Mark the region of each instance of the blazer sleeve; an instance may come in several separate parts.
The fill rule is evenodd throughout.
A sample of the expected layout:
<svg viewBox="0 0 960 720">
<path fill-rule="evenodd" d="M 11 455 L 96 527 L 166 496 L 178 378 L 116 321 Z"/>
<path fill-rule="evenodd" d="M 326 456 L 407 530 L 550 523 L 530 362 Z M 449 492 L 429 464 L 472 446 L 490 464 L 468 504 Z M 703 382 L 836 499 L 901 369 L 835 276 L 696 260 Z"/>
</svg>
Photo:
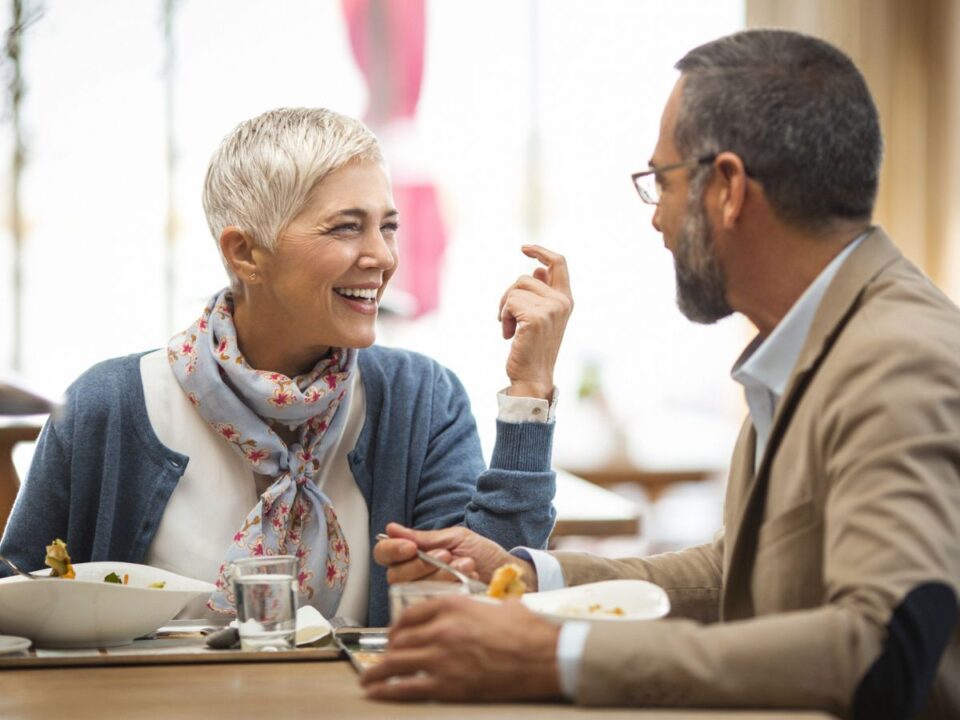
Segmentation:
<svg viewBox="0 0 960 720">
<path fill-rule="evenodd" d="M 936 693 L 929 692 L 946 646 L 958 643 L 957 596 L 960 579 L 960 395 L 954 359 L 942 358 L 937 363 L 907 347 L 898 352 L 863 352 L 862 364 L 852 368 L 821 415 L 817 430 L 829 487 L 821 515 L 812 521 L 823 523 L 823 603 L 816 607 L 706 626 L 685 619 L 592 628 L 585 645 L 578 700 L 587 704 L 628 704 L 817 709 L 852 718 L 914 717 Z"/>
<path fill-rule="evenodd" d="M 688 618 L 704 623 L 716 622 L 719 618 L 719 607 L 722 584 L 723 532 L 721 529 L 712 542 L 680 551 L 639 558 L 609 559 L 586 553 L 558 552 L 554 554 L 561 566 L 567 586 L 621 578 L 645 580 L 657 584 L 665 590 L 671 602 L 670 617 Z"/>
<path fill-rule="evenodd" d="M 414 516 L 415 526 L 437 528 L 461 524 L 507 548 L 522 546 L 544 548 L 556 518 L 552 502 L 555 492 L 555 475 L 550 467 L 552 446 L 553 424 L 539 423 L 497 423 L 496 441 L 489 469 L 484 464 L 474 419 L 465 390 L 454 374 L 441 367 L 434 382 L 429 448 L 421 473 Z"/>
</svg>

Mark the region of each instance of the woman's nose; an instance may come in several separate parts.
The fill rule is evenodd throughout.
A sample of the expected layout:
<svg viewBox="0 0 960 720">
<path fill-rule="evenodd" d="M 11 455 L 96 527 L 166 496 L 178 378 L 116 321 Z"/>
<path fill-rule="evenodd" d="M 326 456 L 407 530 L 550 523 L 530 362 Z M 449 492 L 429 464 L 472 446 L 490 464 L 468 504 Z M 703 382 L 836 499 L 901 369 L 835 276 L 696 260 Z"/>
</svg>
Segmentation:
<svg viewBox="0 0 960 720">
<path fill-rule="evenodd" d="M 395 245 L 391 237 L 387 237 L 378 229 L 370 234 L 360 261 L 361 267 L 372 267 L 379 268 L 385 271 L 391 270 L 396 264 Z"/>
</svg>

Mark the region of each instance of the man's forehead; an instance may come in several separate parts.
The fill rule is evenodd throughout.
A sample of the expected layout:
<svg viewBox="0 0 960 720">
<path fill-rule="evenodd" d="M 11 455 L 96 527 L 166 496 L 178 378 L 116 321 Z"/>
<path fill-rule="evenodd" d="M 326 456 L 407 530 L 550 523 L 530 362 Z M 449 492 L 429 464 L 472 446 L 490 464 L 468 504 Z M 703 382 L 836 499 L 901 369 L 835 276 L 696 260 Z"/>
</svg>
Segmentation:
<svg viewBox="0 0 960 720">
<path fill-rule="evenodd" d="M 661 116 L 659 136 L 650 165 L 663 165 L 676 161 L 677 152 L 674 141 L 674 133 L 676 122 L 680 107 L 685 76 L 681 76 L 677 81 L 665 105 Z"/>
</svg>

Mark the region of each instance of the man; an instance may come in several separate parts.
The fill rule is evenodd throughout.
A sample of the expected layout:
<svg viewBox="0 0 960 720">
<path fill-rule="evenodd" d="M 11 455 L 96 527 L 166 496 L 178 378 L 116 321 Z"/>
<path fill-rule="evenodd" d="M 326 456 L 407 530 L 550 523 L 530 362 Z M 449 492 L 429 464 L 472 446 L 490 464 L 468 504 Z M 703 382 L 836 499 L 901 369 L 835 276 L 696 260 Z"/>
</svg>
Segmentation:
<svg viewBox="0 0 960 720">
<path fill-rule="evenodd" d="M 960 717 L 960 633 L 957 629 L 957 594 L 960 583 L 960 312 L 871 224 L 882 146 L 877 113 L 863 78 L 847 56 L 820 40 L 784 31 L 742 32 L 695 48 L 676 65 L 682 73 L 665 108 L 650 171 L 657 185 L 649 189 L 641 172 L 635 179 L 645 201 L 657 203 L 653 221 L 675 259 L 679 308 L 692 320 L 707 323 L 740 311 L 760 330 L 734 366 L 733 377 L 745 390 L 750 412 L 733 453 L 722 530 L 712 544 L 644 559 L 611 560 L 583 554 L 506 551 L 460 528 L 425 533 L 394 526 L 374 551 L 394 582 L 420 578 L 428 569 L 413 558 L 417 544 L 487 579 L 498 564 L 520 558 L 530 586 L 541 590 L 614 578 L 643 578 L 663 586 L 672 601 L 671 618 L 656 622 L 549 625 L 516 602 L 494 607 L 460 598 L 441 599 L 409 609 L 394 626 L 385 661 L 362 678 L 370 695 L 377 698 L 500 699 L 564 696 L 582 704 L 811 708 L 859 718 Z"/>
</svg>

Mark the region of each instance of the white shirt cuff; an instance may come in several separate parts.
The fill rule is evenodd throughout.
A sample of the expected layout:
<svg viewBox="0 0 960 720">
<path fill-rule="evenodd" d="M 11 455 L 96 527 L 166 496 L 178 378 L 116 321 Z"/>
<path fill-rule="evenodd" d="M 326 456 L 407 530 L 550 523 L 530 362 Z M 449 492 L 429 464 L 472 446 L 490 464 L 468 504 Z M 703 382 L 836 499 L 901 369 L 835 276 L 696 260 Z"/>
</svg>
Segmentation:
<svg viewBox="0 0 960 720">
<path fill-rule="evenodd" d="M 538 398 L 521 397 L 506 395 L 506 388 L 497 393 L 498 407 L 498 420 L 510 423 L 535 422 L 545 423 L 554 422 L 558 391 L 554 386 L 552 397 L 550 401 Z"/>
<path fill-rule="evenodd" d="M 591 627 L 589 623 L 581 621 L 568 621 L 562 625 L 557 644 L 557 662 L 560 688 L 564 696 L 571 701 L 575 701 L 580 679 L 582 659 L 587 638 Z"/>
<path fill-rule="evenodd" d="M 559 589 L 566 587 L 565 581 L 560 564 L 553 555 L 545 551 L 523 547 L 512 548 L 509 553 L 534 564 L 537 576 L 538 591 L 545 591 Z"/>
<path fill-rule="evenodd" d="M 589 623 L 578 621 L 569 621 L 562 625 L 557 647 L 557 659 L 560 688 L 567 700 L 575 700 L 580 676 L 581 661 L 587 636 L 590 628 Z M 566 586 L 560 563 L 553 555 L 545 551 L 522 547 L 511 549 L 510 553 L 533 564 L 537 572 L 538 591 L 546 591 L 560 589 Z"/>
</svg>

